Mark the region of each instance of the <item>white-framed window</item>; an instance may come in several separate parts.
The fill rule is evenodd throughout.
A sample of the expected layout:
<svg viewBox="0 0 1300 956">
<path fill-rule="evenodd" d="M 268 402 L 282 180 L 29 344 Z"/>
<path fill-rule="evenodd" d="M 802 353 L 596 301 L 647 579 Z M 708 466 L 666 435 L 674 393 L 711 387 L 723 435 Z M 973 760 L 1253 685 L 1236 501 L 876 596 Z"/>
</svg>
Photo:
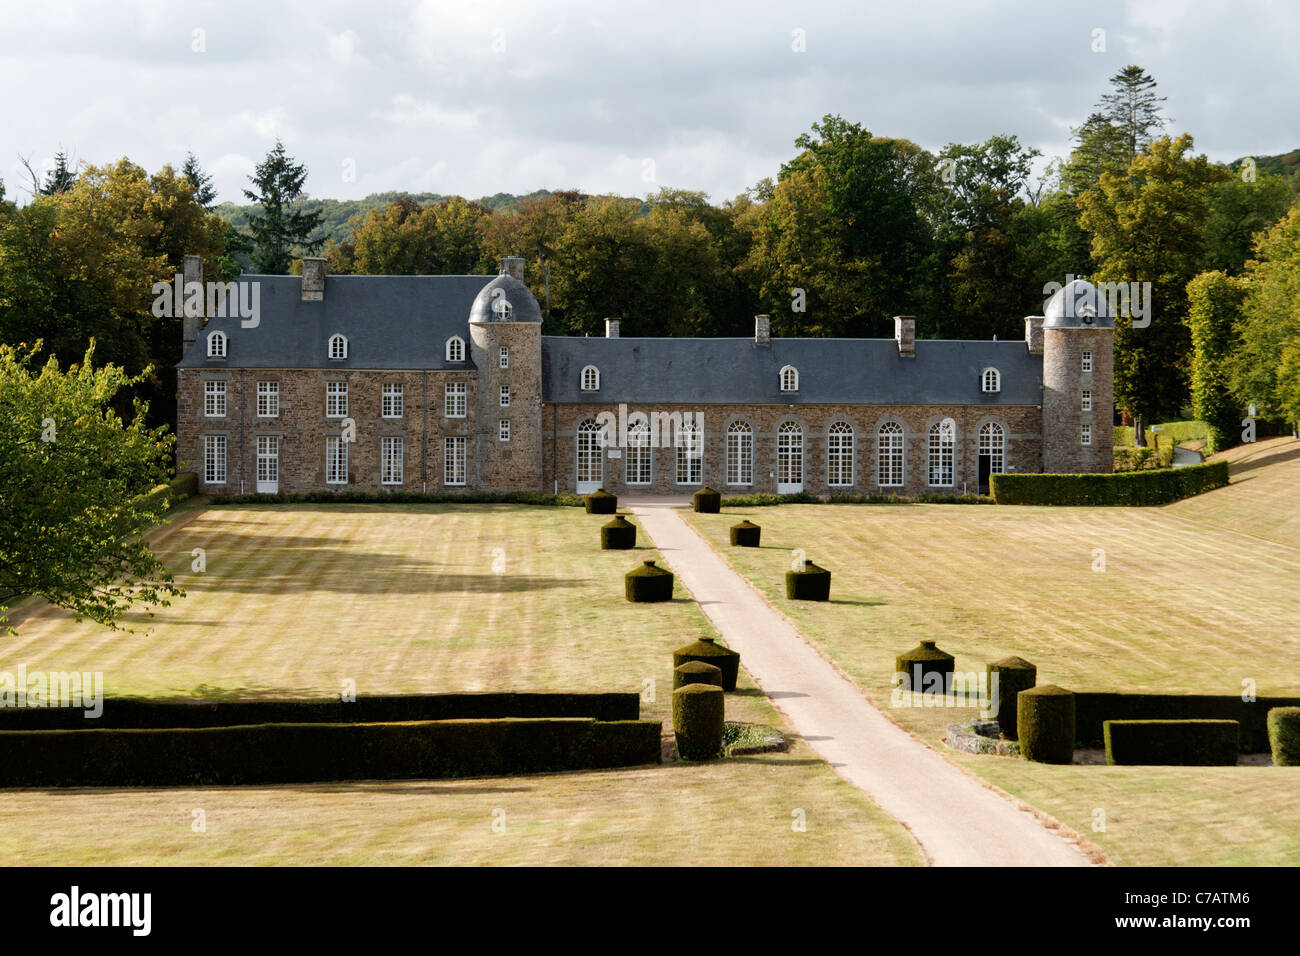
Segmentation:
<svg viewBox="0 0 1300 956">
<path fill-rule="evenodd" d="M 204 382 L 204 417 L 225 417 L 227 413 L 227 383 L 223 381 L 211 381 Z"/>
<path fill-rule="evenodd" d="M 625 483 L 629 485 L 647 485 L 651 483 L 652 471 L 650 431 L 648 422 L 642 415 L 637 421 L 629 425 L 627 445 L 625 452 Z"/>
<path fill-rule="evenodd" d="M 446 341 L 445 352 L 446 361 L 456 363 L 465 361 L 465 341 L 458 336 L 453 336 Z"/>
<path fill-rule="evenodd" d="M 848 422 L 841 420 L 832 423 L 828 429 L 827 442 L 827 458 L 828 484 L 832 486 L 851 486 L 854 482 L 855 461 L 854 430 Z"/>
<path fill-rule="evenodd" d="M 598 391 L 600 387 L 600 379 L 599 370 L 594 366 L 588 365 L 581 370 L 580 385 L 582 391 Z"/>
<path fill-rule="evenodd" d="M 273 436 L 258 436 L 256 442 L 256 482 L 261 483 L 278 483 L 280 437 Z"/>
<path fill-rule="evenodd" d="M 226 463 L 227 459 L 227 437 L 223 435 L 207 435 L 204 440 L 204 483 L 209 484 L 225 484 L 227 479 Z"/>
<path fill-rule="evenodd" d="M 1000 392 L 1000 372 L 995 368 L 986 368 L 982 373 L 982 391 L 986 393 L 995 393 Z"/>
<path fill-rule="evenodd" d="M 576 475 L 578 483 L 587 484 L 600 483 L 603 479 L 605 431 L 595 419 L 587 419 L 578 424 L 576 436 Z"/>
<path fill-rule="evenodd" d="M 462 437 L 446 437 L 444 441 L 444 484 L 450 486 L 462 486 L 466 484 L 466 439 Z"/>
<path fill-rule="evenodd" d="M 342 418 L 348 415 L 348 383 L 341 381 L 326 381 L 326 408 L 325 413 L 327 418 Z"/>
<path fill-rule="evenodd" d="M 446 384 L 444 406 L 446 417 L 459 418 L 467 417 L 467 384 L 463 382 L 452 382 Z"/>
<path fill-rule="evenodd" d="M 726 461 L 727 483 L 733 485 L 753 485 L 754 434 L 752 427 L 745 421 L 733 421 L 727 428 Z"/>
<path fill-rule="evenodd" d="M 509 348 L 506 346 L 501 346 L 499 354 L 499 367 L 503 369 L 509 368 Z"/>
<path fill-rule="evenodd" d="M 348 342 L 345 336 L 336 333 L 330 337 L 328 344 L 328 355 L 330 360 L 342 360 L 348 358 Z"/>
<path fill-rule="evenodd" d="M 498 433 L 499 441 L 506 442 L 510 441 L 510 421 L 506 419 L 499 420 L 499 426 Z"/>
<path fill-rule="evenodd" d="M 1092 411 L 1092 391 L 1089 389 L 1082 390 L 1081 411 Z"/>
<path fill-rule="evenodd" d="M 280 407 L 280 383 L 276 381 L 259 381 L 257 387 L 257 416 L 261 418 L 274 418 L 279 417 Z"/>
<path fill-rule="evenodd" d="M 1083 424 L 1081 427 L 1081 435 L 1080 437 L 1081 445 L 1088 446 L 1092 444 L 1092 428 L 1091 424 Z"/>
<path fill-rule="evenodd" d="M 399 485 L 403 483 L 404 477 L 404 439 L 400 437 L 382 437 L 381 442 L 381 484 L 388 485 Z"/>
<path fill-rule="evenodd" d="M 989 456 L 989 474 L 995 474 L 1004 473 L 1005 445 L 1005 434 L 1001 424 L 990 422 L 982 426 L 979 433 L 978 447 L 980 456 Z"/>
<path fill-rule="evenodd" d="M 680 485 L 698 485 L 702 483 L 703 434 L 698 424 L 693 421 L 684 421 L 677 425 L 675 434 L 676 476 L 676 483 Z"/>
<path fill-rule="evenodd" d="M 780 371 L 780 389 L 784 392 L 791 392 L 798 391 L 798 371 L 792 366 L 786 365 Z"/>
<path fill-rule="evenodd" d="M 1085 350 L 1082 352 L 1081 363 L 1081 368 L 1082 372 L 1089 373 L 1093 371 L 1093 354 L 1091 350 Z"/>
<path fill-rule="evenodd" d="M 346 484 L 348 479 L 348 443 L 343 441 L 341 437 L 326 437 L 326 484 Z"/>
<path fill-rule="evenodd" d="M 954 460 L 955 434 L 950 430 L 945 430 L 942 423 L 935 423 L 930 427 L 928 435 L 928 485 L 935 487 L 951 487 L 954 483 Z"/>
<path fill-rule="evenodd" d="M 381 418 L 398 419 L 404 417 L 404 384 L 387 383 L 382 386 L 382 399 Z"/>
<path fill-rule="evenodd" d="M 500 407 L 509 407 L 511 403 L 511 391 L 510 386 L 500 386 Z"/>
<path fill-rule="evenodd" d="M 227 337 L 225 333 L 220 331 L 211 331 L 207 338 L 207 357 L 224 358 L 227 356 Z"/>
<path fill-rule="evenodd" d="M 892 421 L 883 423 L 879 428 L 877 442 L 878 474 L 878 485 L 886 487 L 902 486 L 904 482 L 904 431 L 901 424 Z"/>
<path fill-rule="evenodd" d="M 795 422 L 785 421 L 778 427 L 778 455 L 777 482 L 781 485 L 801 485 L 803 481 L 803 441 L 804 435 L 802 426 Z"/>
</svg>

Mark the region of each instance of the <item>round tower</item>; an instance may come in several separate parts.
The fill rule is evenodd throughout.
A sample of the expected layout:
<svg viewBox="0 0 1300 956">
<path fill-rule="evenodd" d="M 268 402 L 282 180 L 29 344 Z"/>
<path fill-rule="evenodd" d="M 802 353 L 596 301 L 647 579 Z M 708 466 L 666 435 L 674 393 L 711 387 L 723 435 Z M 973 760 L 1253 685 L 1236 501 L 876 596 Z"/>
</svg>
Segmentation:
<svg viewBox="0 0 1300 956">
<path fill-rule="evenodd" d="M 1042 405 L 1043 471 L 1047 473 L 1092 473 L 1113 471 L 1113 344 L 1114 320 L 1109 303 L 1092 283 L 1076 279 L 1057 292 L 1045 306 L 1043 324 L 1043 400 Z"/>
</svg>

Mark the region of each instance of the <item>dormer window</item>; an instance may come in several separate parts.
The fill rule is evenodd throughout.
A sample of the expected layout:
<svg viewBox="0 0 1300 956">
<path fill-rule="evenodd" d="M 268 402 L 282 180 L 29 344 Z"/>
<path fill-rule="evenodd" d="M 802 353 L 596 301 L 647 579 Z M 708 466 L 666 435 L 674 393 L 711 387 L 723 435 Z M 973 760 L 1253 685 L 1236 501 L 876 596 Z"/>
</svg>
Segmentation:
<svg viewBox="0 0 1300 956">
<path fill-rule="evenodd" d="M 224 358 L 227 356 L 227 338 L 224 332 L 214 331 L 207 336 L 207 357 Z"/>
<path fill-rule="evenodd" d="M 581 391 L 598 391 L 600 386 L 599 381 L 600 376 L 597 367 L 588 365 L 582 369 L 581 376 Z"/>
<path fill-rule="evenodd" d="M 794 392 L 798 391 L 798 371 L 792 366 L 787 365 L 780 370 L 780 387 L 782 392 Z"/>
<path fill-rule="evenodd" d="M 453 336 L 446 341 L 446 362 L 459 363 L 465 361 L 465 345 L 464 340 L 457 336 Z"/>
<path fill-rule="evenodd" d="M 492 304 L 492 309 L 495 321 L 509 321 L 512 313 L 512 304 L 503 296 L 495 298 Z"/>
<path fill-rule="evenodd" d="M 985 393 L 996 393 L 1000 392 L 1000 372 L 995 368 L 986 368 L 982 374 L 982 391 Z"/>
<path fill-rule="evenodd" d="M 336 334 L 330 337 L 328 347 L 328 355 L 331 360 L 342 360 L 348 358 L 348 343 L 346 337 L 340 334 Z"/>
</svg>

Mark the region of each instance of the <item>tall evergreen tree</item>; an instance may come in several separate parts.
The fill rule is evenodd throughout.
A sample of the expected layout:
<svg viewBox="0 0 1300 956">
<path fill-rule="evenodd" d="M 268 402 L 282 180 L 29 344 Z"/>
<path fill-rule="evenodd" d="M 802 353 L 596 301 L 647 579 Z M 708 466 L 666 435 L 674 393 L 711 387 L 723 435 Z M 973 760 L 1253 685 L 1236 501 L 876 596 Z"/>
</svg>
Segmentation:
<svg viewBox="0 0 1300 956">
<path fill-rule="evenodd" d="M 1118 130 L 1127 153 L 1126 168 L 1140 152 L 1144 151 L 1158 133 L 1163 130 L 1167 120 L 1162 114 L 1162 105 L 1167 98 L 1155 95 L 1156 80 L 1138 65 L 1129 65 L 1110 78 L 1112 92 L 1104 95 L 1099 106 L 1106 120 Z"/>
<path fill-rule="evenodd" d="M 45 182 L 40 186 L 39 191 L 41 195 L 55 195 L 66 193 L 73 185 L 77 179 L 77 175 L 65 152 L 61 150 L 56 154 L 54 166 L 47 175 Z"/>
<path fill-rule="evenodd" d="M 191 151 L 187 155 L 181 172 L 193 186 L 195 191 L 193 200 L 206 210 L 210 212 L 215 204 L 217 194 L 210 174 L 203 170 L 195 154 Z"/>
<path fill-rule="evenodd" d="M 322 214 L 292 208 L 293 203 L 302 198 L 307 171 L 304 165 L 295 163 L 286 153 L 283 144 L 279 140 L 250 178 L 255 190 L 244 190 L 245 197 L 261 207 L 262 213 L 250 215 L 249 224 L 255 245 L 252 260 L 255 270 L 262 274 L 289 274 L 294 247 L 314 253 L 323 243 L 323 238 L 311 239 L 312 233 L 322 224 Z"/>
</svg>

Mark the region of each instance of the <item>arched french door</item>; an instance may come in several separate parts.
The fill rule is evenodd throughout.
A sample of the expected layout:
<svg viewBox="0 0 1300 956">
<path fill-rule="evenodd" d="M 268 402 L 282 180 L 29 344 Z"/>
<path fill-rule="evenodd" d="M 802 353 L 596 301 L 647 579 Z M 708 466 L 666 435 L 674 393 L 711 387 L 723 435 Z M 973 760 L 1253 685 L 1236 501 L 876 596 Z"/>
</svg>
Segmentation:
<svg viewBox="0 0 1300 956">
<path fill-rule="evenodd" d="M 778 449 L 777 494 L 793 494 L 803 491 L 803 429 L 798 423 L 786 421 L 778 428 Z"/>
<path fill-rule="evenodd" d="M 576 434 L 576 493 L 581 494 L 588 494 L 597 490 L 603 483 L 604 445 L 601 426 L 593 419 L 587 419 L 579 423 Z"/>
</svg>

